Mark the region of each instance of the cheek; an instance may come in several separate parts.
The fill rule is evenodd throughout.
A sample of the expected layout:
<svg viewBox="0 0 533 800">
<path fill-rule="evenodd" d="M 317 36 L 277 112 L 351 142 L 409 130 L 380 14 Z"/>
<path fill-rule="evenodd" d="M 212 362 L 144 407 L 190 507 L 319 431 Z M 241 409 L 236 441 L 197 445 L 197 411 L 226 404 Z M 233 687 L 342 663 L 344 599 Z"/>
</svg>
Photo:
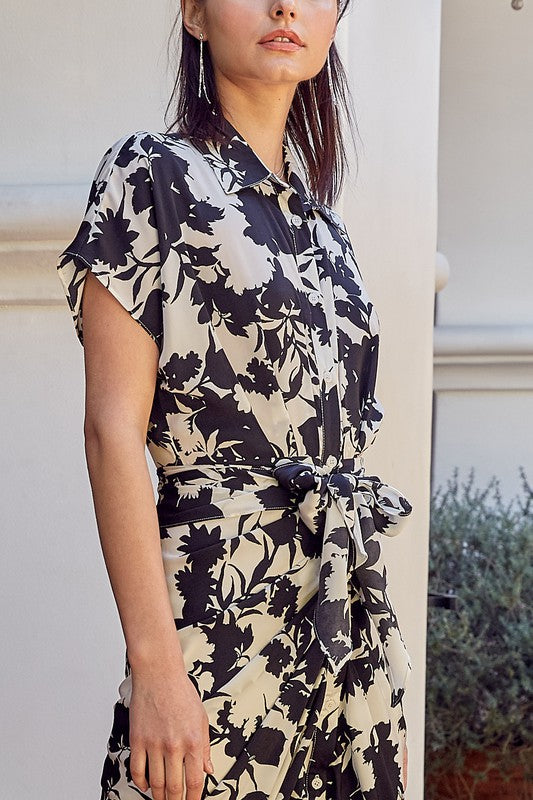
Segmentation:
<svg viewBox="0 0 533 800">
<path fill-rule="evenodd" d="M 334 35 L 337 16 L 337 3 L 326 0 L 323 2 L 309 3 L 309 14 L 307 22 L 307 28 L 312 39 L 316 44 L 316 49 L 321 49 L 326 53 Z"/>
<path fill-rule="evenodd" d="M 239 46 L 239 42 L 248 41 L 257 28 L 258 12 L 250 13 L 250 0 L 213 0 L 209 6 L 208 27 L 211 39 L 216 37 L 217 43 L 225 42 L 230 44 L 234 49 Z"/>
<path fill-rule="evenodd" d="M 249 0 L 243 3 L 242 0 L 226 0 L 220 3 L 215 0 L 212 11 L 209 16 L 208 26 L 209 34 L 209 43 L 216 63 L 230 68 L 239 62 L 239 53 L 243 52 L 242 42 L 253 42 L 257 32 L 257 25 L 254 25 L 250 14 L 245 12 L 245 7 Z"/>
</svg>

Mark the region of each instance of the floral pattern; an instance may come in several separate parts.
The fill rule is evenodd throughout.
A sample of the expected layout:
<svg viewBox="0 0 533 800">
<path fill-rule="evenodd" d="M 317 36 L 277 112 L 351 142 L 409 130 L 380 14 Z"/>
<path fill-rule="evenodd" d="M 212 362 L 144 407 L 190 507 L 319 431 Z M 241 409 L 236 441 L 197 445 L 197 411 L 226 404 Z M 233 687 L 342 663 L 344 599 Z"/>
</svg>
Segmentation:
<svg viewBox="0 0 533 800">
<path fill-rule="evenodd" d="M 172 133 L 137 131 L 122 137 L 105 151 L 94 176 L 83 220 L 71 244 L 61 253 L 57 267 L 79 339 L 83 345 L 82 291 L 90 269 L 158 346 L 159 366 L 146 443 L 157 470 L 161 550 L 170 600 L 189 675 L 208 713 L 214 774 L 206 775 L 203 797 L 224 800 L 399 800 L 404 797 L 401 773 L 402 741 L 406 727 L 401 704 L 411 664 L 388 593 L 380 537 L 397 535 L 412 506 L 398 490 L 365 471 L 363 453 L 375 438 L 384 412 L 375 392 L 380 322 L 363 281 L 345 225 L 336 211 L 313 198 L 294 152 L 284 142 L 285 178 L 275 177 L 232 124 L 223 119 L 224 143 L 191 139 Z M 120 683 L 101 778 L 101 800 L 127 800 L 153 796 L 136 788 L 129 771 L 128 709 L 131 696 L 131 671 L 126 650 L 124 679 Z"/>
</svg>

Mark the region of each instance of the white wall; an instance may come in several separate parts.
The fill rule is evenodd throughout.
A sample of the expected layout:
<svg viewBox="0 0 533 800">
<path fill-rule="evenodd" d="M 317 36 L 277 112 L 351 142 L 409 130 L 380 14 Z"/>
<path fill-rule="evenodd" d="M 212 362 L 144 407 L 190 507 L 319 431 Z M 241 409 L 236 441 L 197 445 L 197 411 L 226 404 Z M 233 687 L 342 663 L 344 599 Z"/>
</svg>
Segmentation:
<svg viewBox="0 0 533 800">
<path fill-rule="evenodd" d="M 83 355 L 55 270 L 56 257 L 74 234 L 83 214 L 93 173 L 107 146 L 128 131 L 161 126 L 166 99 L 165 50 L 170 23 L 170 3 L 118 2 L 68 3 L 61 0 L 51 4 L 26 0 L 11 5 L 0 30 L 0 74 L 3 124 L 0 157 L 0 406 L 2 539 L 0 556 L 1 642 L 0 796 L 17 800 L 93 800 L 100 796 L 99 783 L 118 685 L 124 674 L 124 645 L 121 627 L 99 544 L 83 448 Z"/>
<path fill-rule="evenodd" d="M 83 354 L 54 270 L 56 257 L 80 222 L 94 169 L 107 146 L 126 131 L 153 127 L 164 130 L 163 113 L 171 80 L 164 77 L 166 37 L 170 26 L 170 4 L 121 3 L 84 6 L 59 2 L 44 7 L 28 0 L 13 7 L 2 31 L 0 77 L 7 125 L 0 154 L 0 319 L 2 475 L 0 486 L 4 522 L 0 562 L 2 599 L 9 612 L 2 617 L 3 662 L 1 755 L 2 793 L 17 800 L 94 799 L 111 724 L 111 710 L 123 672 L 123 638 L 98 539 L 83 451 Z M 338 31 L 351 77 L 362 143 L 359 178 L 351 177 L 339 208 L 345 215 L 356 253 L 382 321 L 381 360 L 378 388 L 387 413 L 367 465 L 402 490 L 414 504 L 413 513 L 399 538 L 385 542 L 390 559 L 391 589 L 415 668 L 406 702 L 410 750 L 409 800 L 422 799 L 425 616 L 431 409 L 432 320 L 436 232 L 436 167 L 440 6 L 437 1 L 407 0 L 401 5 L 360 1 Z"/>
<path fill-rule="evenodd" d="M 434 486 L 444 484 L 456 465 L 463 480 L 473 466 L 477 482 L 484 486 L 493 474 L 500 480 L 502 492 L 509 499 L 520 491 L 518 466 L 522 464 L 533 481 L 533 448 L 526 445 L 533 440 L 533 153 L 533 5 L 526 1 L 521 11 L 514 11 L 507 0 L 445 0 L 442 23 L 438 246 L 451 265 L 448 285 L 438 294 L 435 339 L 435 437 L 433 475 Z"/>
<path fill-rule="evenodd" d="M 390 590 L 414 665 L 405 704 L 409 735 L 410 770 L 407 795 L 409 800 L 423 798 L 423 769 L 428 510 L 430 483 L 431 408 L 437 205 L 438 108 L 440 27 L 440 2 L 405 0 L 400 4 L 364 0 L 350 15 L 348 62 L 359 128 L 359 173 L 351 178 L 344 194 L 344 213 L 358 260 L 381 321 L 380 361 L 377 389 L 386 411 L 378 436 L 366 460 L 368 468 L 406 493 L 414 508 L 399 536 L 384 541 L 389 561 Z"/>
<path fill-rule="evenodd" d="M 167 20 L 174 3 L 148 3 L 137 0 L 113 3 L 98 0 L 88 3 L 57 0 L 53 3 L 39 3 L 33 0 L 11 3 L 2 23 L 0 62 L 0 82 L 2 101 L 2 154 L 0 158 L 0 184 L 48 184 L 86 182 L 96 167 L 94 160 L 115 139 L 125 132 L 159 124 L 166 99 L 165 75 L 166 39 L 170 26 Z"/>
<path fill-rule="evenodd" d="M 444 483 L 452 474 L 454 467 L 458 465 L 460 481 L 468 478 L 468 465 L 474 466 L 475 484 L 486 486 L 493 476 L 498 479 L 503 496 L 509 498 L 520 492 L 521 480 L 518 467 L 522 465 L 531 479 L 533 475 L 531 436 L 517 435 L 522 427 L 531 425 L 532 393 L 524 391 L 451 391 L 440 392 L 438 396 L 438 412 L 435 416 L 436 429 L 434 458 L 437 466 L 434 477 L 435 484 Z M 453 431 L 461 424 L 461 455 L 474 454 L 469 461 L 457 464 L 456 439 Z M 509 444 L 509 424 L 513 427 L 515 436 L 511 448 Z"/>
</svg>

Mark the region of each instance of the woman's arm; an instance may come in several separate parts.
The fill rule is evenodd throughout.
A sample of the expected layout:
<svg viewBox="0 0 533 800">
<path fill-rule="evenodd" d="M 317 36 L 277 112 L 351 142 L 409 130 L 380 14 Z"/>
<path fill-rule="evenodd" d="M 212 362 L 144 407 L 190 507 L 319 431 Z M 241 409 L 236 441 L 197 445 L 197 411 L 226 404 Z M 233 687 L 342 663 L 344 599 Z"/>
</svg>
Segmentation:
<svg viewBox="0 0 533 800">
<path fill-rule="evenodd" d="M 145 454 L 146 433 L 155 384 L 158 351 L 156 345 L 89 271 L 83 297 L 83 315 L 86 382 L 84 433 L 86 455 L 101 545 L 125 636 L 130 664 L 140 666 L 166 653 L 184 669 L 181 650 L 170 606 L 161 556 L 157 516 L 152 485 Z"/>
<path fill-rule="evenodd" d="M 146 433 L 154 393 L 158 362 L 158 349 L 155 343 L 103 285 L 89 272 L 83 294 L 83 316 L 86 386 L 84 431 L 86 455 L 101 545 L 124 632 L 132 674 L 132 694 L 130 710 L 131 773 L 139 788 L 146 791 L 145 768 L 148 756 L 153 800 L 180 800 L 183 787 L 183 761 L 185 757 L 187 800 L 199 800 L 204 783 L 204 770 L 209 771 L 208 719 L 195 687 L 188 678 L 169 599 L 161 554 L 158 520 L 152 485 L 145 454 Z"/>
</svg>

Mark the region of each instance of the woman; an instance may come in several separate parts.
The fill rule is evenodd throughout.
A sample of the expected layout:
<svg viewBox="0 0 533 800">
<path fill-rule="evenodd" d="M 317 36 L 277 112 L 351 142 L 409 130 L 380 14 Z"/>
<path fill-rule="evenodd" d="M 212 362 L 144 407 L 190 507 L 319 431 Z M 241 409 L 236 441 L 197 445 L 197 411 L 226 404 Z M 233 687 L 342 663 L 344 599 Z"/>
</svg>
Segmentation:
<svg viewBox="0 0 533 800">
<path fill-rule="evenodd" d="M 57 264 L 85 356 L 86 382 L 85 447 L 101 543 L 126 640 L 125 678 L 120 685 L 101 781 L 101 800 L 206 798 L 280 800 L 312 797 L 318 800 L 396 800 L 405 796 L 406 752 L 402 697 L 411 665 L 386 590 L 380 534 L 393 535 L 412 508 L 396 489 L 365 473 L 361 454 L 377 433 L 383 410 L 374 394 L 378 349 L 378 317 L 362 282 L 345 225 L 328 203 L 335 198 L 343 151 L 336 97 L 345 98 L 341 67 L 334 43 L 336 25 L 349 3 L 329 0 L 184 0 L 177 130 L 164 133 L 138 131 L 115 142 L 100 160 L 80 230 Z M 156 465 L 159 480 L 156 504 L 145 456 L 145 442 Z"/>
</svg>

